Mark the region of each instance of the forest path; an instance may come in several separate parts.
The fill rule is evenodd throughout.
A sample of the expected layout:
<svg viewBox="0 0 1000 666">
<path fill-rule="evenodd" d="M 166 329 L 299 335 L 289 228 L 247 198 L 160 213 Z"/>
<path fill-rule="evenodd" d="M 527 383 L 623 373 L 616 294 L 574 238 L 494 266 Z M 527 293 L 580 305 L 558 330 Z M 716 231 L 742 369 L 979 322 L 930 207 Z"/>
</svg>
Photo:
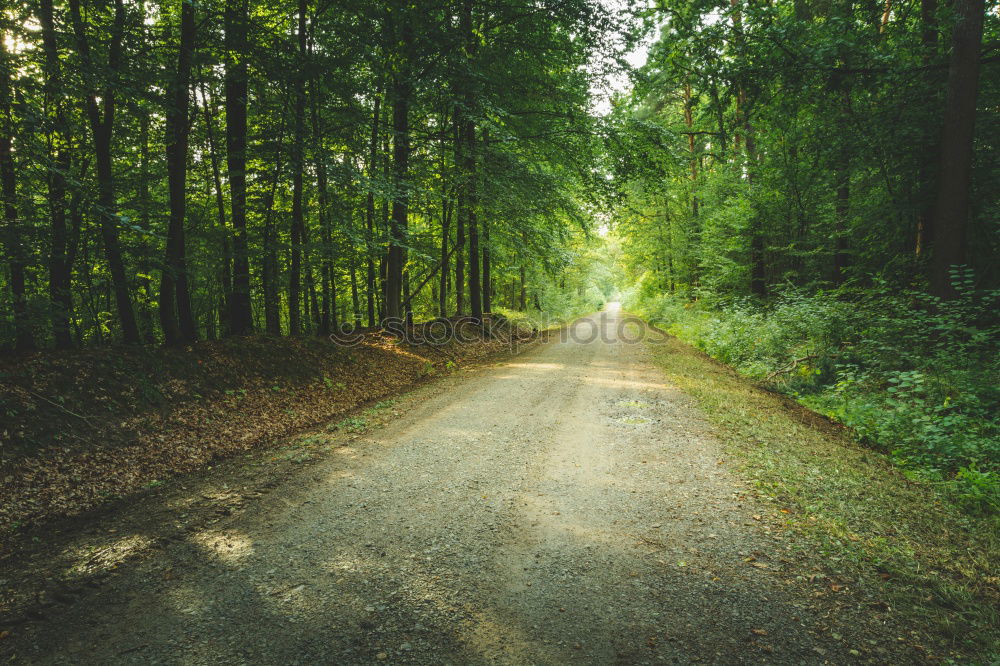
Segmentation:
<svg viewBox="0 0 1000 666">
<path fill-rule="evenodd" d="M 232 516 L 170 544 L 2 645 L 29 662 L 104 663 L 624 663 L 846 663 L 856 659 L 850 648 L 855 637 L 820 632 L 830 608 L 815 606 L 796 585 L 783 583 L 793 556 L 781 533 L 759 519 L 761 510 L 732 472 L 709 428 L 685 394 L 665 383 L 646 346 L 622 340 L 639 332 L 613 310 L 577 322 L 572 334 L 495 366 L 455 375 L 416 390 L 401 402 L 399 419 L 335 449 L 261 501 L 255 510 Z"/>
</svg>

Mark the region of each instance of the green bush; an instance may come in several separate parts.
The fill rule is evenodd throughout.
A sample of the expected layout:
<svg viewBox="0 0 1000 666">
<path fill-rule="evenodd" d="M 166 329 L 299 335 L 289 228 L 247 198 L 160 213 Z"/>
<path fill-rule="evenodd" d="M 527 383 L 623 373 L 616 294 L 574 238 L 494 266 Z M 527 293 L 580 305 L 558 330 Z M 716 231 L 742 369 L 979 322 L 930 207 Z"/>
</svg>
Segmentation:
<svg viewBox="0 0 1000 666">
<path fill-rule="evenodd" d="M 882 284 L 867 290 L 842 290 L 812 294 L 788 290 L 766 305 L 749 300 L 689 303 L 647 289 L 643 280 L 627 297 L 626 307 L 666 327 L 668 331 L 753 379 L 768 382 L 813 409 L 850 426 L 860 439 L 883 450 L 910 473 L 941 484 L 971 509 L 993 511 L 1000 507 L 1000 434 L 997 422 L 1000 387 L 1000 326 L 996 315 L 1000 292 L 974 292 L 967 276 L 958 275 L 959 298 L 947 302 L 918 291 L 896 292 Z"/>
</svg>

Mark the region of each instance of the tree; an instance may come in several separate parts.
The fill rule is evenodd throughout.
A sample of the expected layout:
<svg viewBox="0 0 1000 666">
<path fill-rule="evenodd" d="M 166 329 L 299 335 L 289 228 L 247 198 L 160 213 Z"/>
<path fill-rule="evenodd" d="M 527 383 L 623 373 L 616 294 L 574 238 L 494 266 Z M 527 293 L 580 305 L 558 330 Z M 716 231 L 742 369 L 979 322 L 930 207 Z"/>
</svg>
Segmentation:
<svg viewBox="0 0 1000 666">
<path fill-rule="evenodd" d="M 126 11 L 122 0 L 114 0 L 113 21 L 109 31 L 107 65 L 101 72 L 92 56 L 86 26 L 81 15 L 80 0 L 68 0 L 79 53 L 85 70 L 98 81 L 103 79 L 105 84 L 99 95 L 92 87 L 86 91 L 84 103 L 93 142 L 98 188 L 97 204 L 104 250 L 111 274 L 119 320 L 124 341 L 129 344 L 139 344 L 140 336 L 132 304 L 123 256 L 120 245 L 118 229 L 120 222 L 117 212 L 113 163 L 113 134 L 115 125 L 116 97 L 120 81 L 122 62 L 122 47 L 126 26 Z"/>
<path fill-rule="evenodd" d="M 985 5 L 984 0 L 955 0 L 957 22 L 953 30 L 946 103 L 941 144 L 939 181 L 932 225 L 935 229 L 931 283 L 934 292 L 943 297 L 955 296 L 950 273 L 954 267 L 966 263 L 965 243 L 967 222 L 969 214 L 976 108 Z"/>
<path fill-rule="evenodd" d="M 167 137 L 166 154 L 168 176 L 170 215 L 166 241 L 166 251 L 160 286 L 159 301 L 160 320 L 167 344 L 187 343 L 196 340 L 198 336 L 191 304 L 185 255 L 185 240 L 184 229 L 186 204 L 187 160 L 188 156 L 190 80 L 196 35 L 195 10 L 193 0 L 180 0 L 180 34 L 176 74 L 167 93 L 166 128 Z"/>
<path fill-rule="evenodd" d="M 250 277 L 247 232 L 247 204 L 246 167 L 248 84 L 248 42 L 249 0 L 227 0 L 225 8 L 226 93 L 226 137 L 227 159 L 231 204 L 231 216 L 234 233 L 233 242 L 233 288 L 230 317 L 230 331 L 237 335 L 249 333 L 253 328 L 250 297 Z"/>
<path fill-rule="evenodd" d="M 14 140 L 17 130 L 13 114 L 13 98 L 11 83 L 13 72 L 12 59 L 4 44 L 0 44 L 0 112 L 2 116 L 3 128 L 0 134 L 0 193 L 3 199 L 4 216 L 14 309 L 15 339 L 15 348 L 22 351 L 34 349 L 35 343 L 27 313 L 25 282 L 25 261 L 17 205 L 17 179 L 14 152 Z M 5 25 L 0 35 L 5 43 L 8 32 Z"/>
<path fill-rule="evenodd" d="M 401 296 L 405 258 L 406 231 L 408 226 L 410 137 L 409 112 L 413 88 L 412 84 L 413 32 L 411 22 L 412 15 L 405 9 L 403 15 L 398 17 L 390 15 L 390 30 L 398 32 L 399 51 L 396 55 L 398 64 L 393 74 L 392 88 L 393 190 L 392 212 L 387 260 L 385 288 L 385 317 L 389 320 L 397 320 L 403 317 Z"/>
</svg>

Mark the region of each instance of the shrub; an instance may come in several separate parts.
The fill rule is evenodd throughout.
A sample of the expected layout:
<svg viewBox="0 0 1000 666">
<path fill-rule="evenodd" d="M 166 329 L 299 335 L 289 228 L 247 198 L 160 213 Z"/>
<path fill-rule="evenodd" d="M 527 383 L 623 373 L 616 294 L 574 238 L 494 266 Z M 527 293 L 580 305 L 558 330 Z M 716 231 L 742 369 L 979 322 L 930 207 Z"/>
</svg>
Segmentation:
<svg viewBox="0 0 1000 666">
<path fill-rule="evenodd" d="M 844 290 L 807 294 L 793 290 L 784 291 L 766 306 L 750 300 L 689 303 L 642 287 L 628 294 L 626 307 L 666 327 L 668 331 L 754 379 L 764 381 L 796 397 L 802 403 L 851 427 L 858 438 L 883 450 L 910 473 L 942 484 L 966 505 L 983 511 L 1000 508 L 1000 433 L 996 424 L 1000 399 L 1000 328 L 996 315 L 1000 292 L 974 292 L 969 281 L 959 281 L 960 297 L 948 302 L 918 291 L 896 292 L 881 284 L 870 290 Z"/>
</svg>

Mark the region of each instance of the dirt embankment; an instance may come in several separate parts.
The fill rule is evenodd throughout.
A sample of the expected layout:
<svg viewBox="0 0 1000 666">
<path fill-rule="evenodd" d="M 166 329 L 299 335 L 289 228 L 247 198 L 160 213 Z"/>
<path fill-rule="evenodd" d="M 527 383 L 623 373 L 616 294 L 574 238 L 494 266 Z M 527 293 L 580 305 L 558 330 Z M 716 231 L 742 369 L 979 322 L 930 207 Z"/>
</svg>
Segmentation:
<svg viewBox="0 0 1000 666">
<path fill-rule="evenodd" d="M 486 337 L 467 330 L 462 340 L 428 345 L 418 328 L 407 342 L 383 332 L 367 333 L 348 347 L 323 338 L 247 338 L 201 343 L 179 349 L 118 347 L 43 353 L 0 361 L 0 534 L 59 516 L 73 515 L 173 476 L 249 449 L 269 445 L 294 432 L 330 420 L 363 404 L 390 396 L 431 375 L 512 350 L 533 340 L 501 326 Z"/>
</svg>

